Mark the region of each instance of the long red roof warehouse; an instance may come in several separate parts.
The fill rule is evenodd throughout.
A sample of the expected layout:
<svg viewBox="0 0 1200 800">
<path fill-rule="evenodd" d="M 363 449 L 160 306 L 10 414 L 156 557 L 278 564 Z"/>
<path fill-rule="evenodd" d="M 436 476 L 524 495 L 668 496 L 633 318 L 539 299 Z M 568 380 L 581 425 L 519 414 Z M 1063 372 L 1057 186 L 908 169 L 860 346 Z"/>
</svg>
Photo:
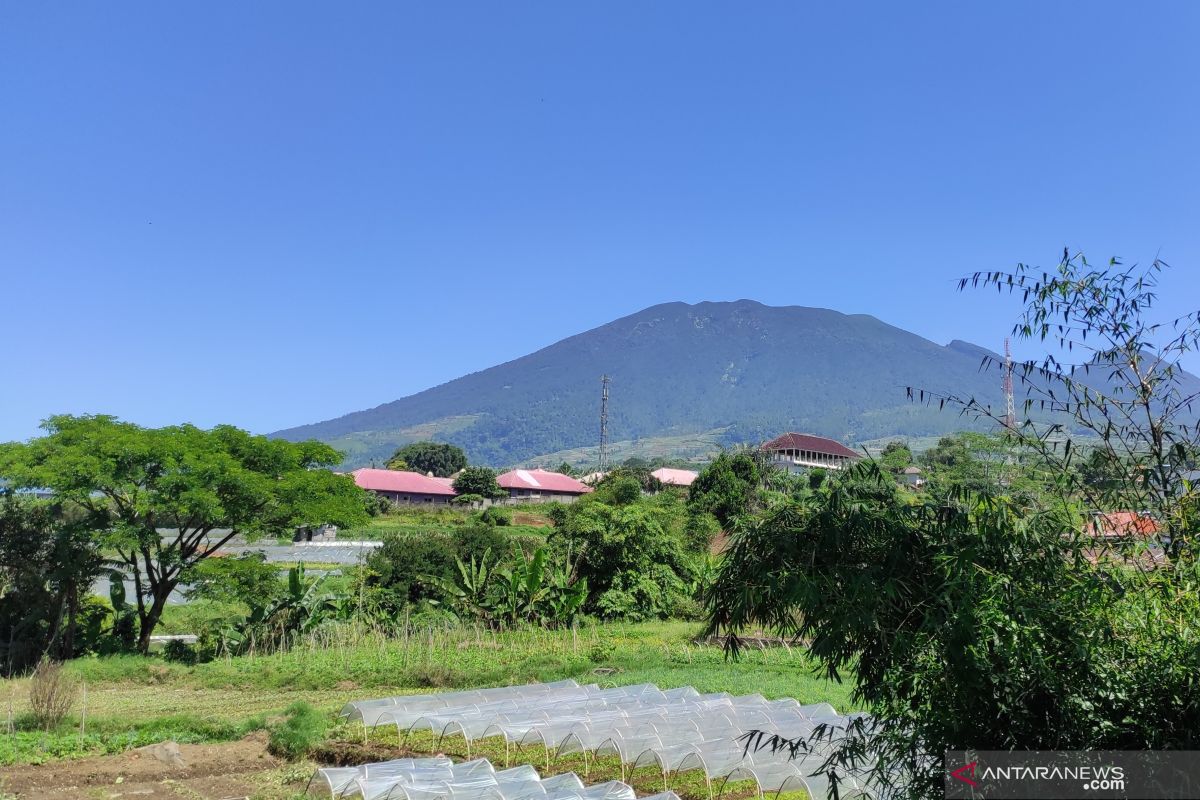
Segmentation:
<svg viewBox="0 0 1200 800">
<path fill-rule="evenodd" d="M 452 487 L 441 480 L 414 472 L 367 468 L 362 468 L 352 472 L 356 484 L 365 490 L 420 494 L 453 496 L 457 494 Z"/>
<path fill-rule="evenodd" d="M 504 489 L 535 489 L 551 492 L 581 494 L 593 491 L 590 487 L 575 479 L 563 474 L 537 469 L 530 470 L 516 469 L 502 474 L 497 477 L 498 484 Z"/>
<path fill-rule="evenodd" d="M 861 454 L 832 439 L 808 434 L 792 433 L 788 432 L 764 444 L 763 449 L 772 451 L 785 450 L 802 450 L 850 458 L 860 458 Z"/>
</svg>

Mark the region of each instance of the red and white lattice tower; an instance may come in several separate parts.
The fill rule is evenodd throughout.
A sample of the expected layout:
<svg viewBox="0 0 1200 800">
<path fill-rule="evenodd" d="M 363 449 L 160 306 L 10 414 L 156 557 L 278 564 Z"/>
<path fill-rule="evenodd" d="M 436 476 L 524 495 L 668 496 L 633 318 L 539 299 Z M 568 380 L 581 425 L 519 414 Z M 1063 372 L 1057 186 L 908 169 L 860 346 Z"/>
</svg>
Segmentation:
<svg viewBox="0 0 1200 800">
<path fill-rule="evenodd" d="M 1004 354 L 1003 389 L 1006 406 L 1004 421 L 1004 426 L 1009 429 L 1014 429 L 1016 425 L 1013 382 L 1013 365 L 1009 339 L 1005 338 Z"/>
</svg>

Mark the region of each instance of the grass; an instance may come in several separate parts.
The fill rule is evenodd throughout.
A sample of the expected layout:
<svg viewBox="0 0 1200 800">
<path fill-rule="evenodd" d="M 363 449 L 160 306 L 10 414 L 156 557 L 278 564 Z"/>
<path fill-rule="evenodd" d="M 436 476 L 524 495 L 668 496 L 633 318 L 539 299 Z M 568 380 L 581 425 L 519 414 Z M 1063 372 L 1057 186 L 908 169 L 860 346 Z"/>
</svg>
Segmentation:
<svg viewBox="0 0 1200 800">
<path fill-rule="evenodd" d="M 14 710 L 18 732 L 0 736 L 0 766 L 113 752 L 167 739 L 195 743 L 233 740 L 262 728 L 294 703 L 304 701 L 330 716 L 348 700 L 443 689 L 526 683 L 568 678 L 610 686 L 650 682 L 665 688 L 692 685 L 702 692 L 760 693 L 770 698 L 795 697 L 803 703 L 829 702 L 841 711 L 853 710 L 848 687 L 813 675 L 813 663 L 798 649 L 775 648 L 748 651 L 739 662 L 727 662 L 719 647 L 692 644 L 695 624 L 673 622 L 632 625 L 598 625 L 573 631 L 517 631 L 496 634 L 479 629 L 434 631 L 393 640 L 375 632 L 348 628 L 311 636 L 287 653 L 232 658 L 190 666 L 130 655 L 79 659 L 68 664 L 69 673 L 87 685 L 87 733 L 79 736 L 79 705 L 64 724 L 49 734 L 27 730 L 28 679 L 0 680 L 0 722 L 9 704 Z"/>
<path fill-rule="evenodd" d="M 379 540 L 387 536 L 423 534 L 432 532 L 452 535 L 457 527 L 473 522 L 480 512 L 458 506 L 398 506 L 387 513 L 371 519 L 365 525 L 339 530 L 336 537 L 340 540 Z M 543 508 L 533 505 L 517 505 L 504 507 L 512 514 L 513 524 L 504 528 L 511 536 L 544 536 L 551 523 Z"/>
</svg>

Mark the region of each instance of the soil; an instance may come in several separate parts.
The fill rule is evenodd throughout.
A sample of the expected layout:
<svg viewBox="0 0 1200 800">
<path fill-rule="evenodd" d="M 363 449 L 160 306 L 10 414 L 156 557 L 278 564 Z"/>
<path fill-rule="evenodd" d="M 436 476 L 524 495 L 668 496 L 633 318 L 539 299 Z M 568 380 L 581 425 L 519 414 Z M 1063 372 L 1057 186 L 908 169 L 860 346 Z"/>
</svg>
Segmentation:
<svg viewBox="0 0 1200 800">
<path fill-rule="evenodd" d="M 63 799 L 94 798 L 98 800 L 178 800 L 182 798 L 211 800 L 242 799 L 254 793 L 253 775 L 278 767 L 280 763 L 266 752 L 266 734 L 258 733 L 236 742 L 198 745 L 155 746 L 114 755 L 72 760 L 61 760 L 38 766 L 18 766 L 5 769 L 0 780 L 0 797 Z"/>
</svg>

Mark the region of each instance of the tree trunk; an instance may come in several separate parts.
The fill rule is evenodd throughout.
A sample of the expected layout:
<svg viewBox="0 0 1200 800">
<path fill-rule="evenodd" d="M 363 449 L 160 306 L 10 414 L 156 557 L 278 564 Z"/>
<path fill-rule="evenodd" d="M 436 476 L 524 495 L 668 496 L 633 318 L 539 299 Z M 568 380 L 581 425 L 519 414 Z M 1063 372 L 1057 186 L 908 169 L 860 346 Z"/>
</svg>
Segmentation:
<svg viewBox="0 0 1200 800">
<path fill-rule="evenodd" d="M 149 609 L 143 613 L 139 613 L 139 635 L 137 647 L 139 654 L 148 655 L 151 635 L 160 620 L 169 596 L 176 584 L 176 580 L 165 580 L 152 587 L 153 601 Z"/>
<path fill-rule="evenodd" d="M 74 641 L 77 628 L 78 600 L 78 593 L 73 581 L 67 583 L 65 590 L 67 594 L 67 607 L 68 621 L 61 648 L 61 659 L 65 661 L 74 657 Z"/>
</svg>

